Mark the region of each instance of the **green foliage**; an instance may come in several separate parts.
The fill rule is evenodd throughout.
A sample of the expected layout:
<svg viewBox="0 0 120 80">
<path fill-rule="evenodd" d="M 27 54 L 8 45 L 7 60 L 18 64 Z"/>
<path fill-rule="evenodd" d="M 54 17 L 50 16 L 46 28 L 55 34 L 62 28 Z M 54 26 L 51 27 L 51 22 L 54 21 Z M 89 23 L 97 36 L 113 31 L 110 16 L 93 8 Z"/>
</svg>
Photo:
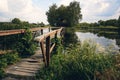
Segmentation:
<svg viewBox="0 0 120 80">
<path fill-rule="evenodd" d="M 0 55 L 0 69 L 2 69 L 7 66 L 7 62 L 6 64 L 7 61 L 5 57 L 3 56 L 5 55 Z"/>
<path fill-rule="evenodd" d="M 118 27 L 120 27 L 120 15 L 117 22 L 118 23 Z"/>
<path fill-rule="evenodd" d="M 38 24 L 42 27 L 43 27 L 46 25 L 42 22 Z"/>
<path fill-rule="evenodd" d="M 61 54 L 63 51 L 63 45 L 61 43 L 62 39 L 60 38 L 55 38 L 51 40 L 51 42 L 56 44 L 53 51 L 51 52 L 54 54 Z"/>
<path fill-rule="evenodd" d="M 13 64 L 19 60 L 20 59 L 17 52 L 8 52 L 5 54 L 1 54 L 0 57 L 0 78 L 5 76 L 4 70 L 6 66 L 7 68 L 7 65 Z"/>
<path fill-rule="evenodd" d="M 34 41 L 33 40 L 32 32 L 28 29 L 26 29 L 26 31 L 23 35 L 21 40 L 20 40 L 16 46 L 17 48 L 16 49 L 18 53 L 19 53 L 21 57 L 25 57 L 33 55 L 35 52 L 36 46 Z"/>
<path fill-rule="evenodd" d="M 21 22 L 19 18 L 14 18 L 11 22 L 15 24 L 20 24 Z"/>
<path fill-rule="evenodd" d="M 117 76 L 116 75 L 115 61 L 115 57 L 111 54 L 103 53 L 98 53 L 96 52 L 96 48 L 95 44 L 91 42 L 90 45 L 88 42 L 84 42 L 83 44 L 75 46 L 72 46 L 66 50 L 65 49 L 65 53 L 63 54 L 54 55 L 51 60 L 50 67 L 41 69 L 39 73 L 36 76 L 37 80 L 39 79 L 46 80 L 107 80 L 108 78 L 108 77 L 114 80 L 115 80 Z M 118 73 L 117 75 L 119 75 Z"/>
<path fill-rule="evenodd" d="M 1 39 L 0 44 L 0 49 L 6 50 L 7 49 L 12 50 L 10 49 L 14 50 L 15 45 L 19 42 L 20 39 L 22 34 L 15 34 L 15 35 L 1 36 L 0 37 L 0 41 Z"/>
<path fill-rule="evenodd" d="M 4 77 L 5 75 L 5 74 L 3 69 L 0 69 L 0 78 Z"/>
<path fill-rule="evenodd" d="M 56 4 L 53 4 L 49 9 L 49 10 L 46 14 L 48 19 L 48 23 L 49 22 L 51 26 L 56 26 L 56 16 L 57 18 L 56 11 L 57 7 Z"/>
<path fill-rule="evenodd" d="M 70 3 L 69 6 L 66 6 L 62 5 L 59 7 L 56 6 L 56 4 L 54 4 L 50 7 L 48 12 L 46 14 L 48 19 L 48 23 L 49 22 L 51 26 L 65 26 L 69 27 L 77 25 L 79 23 L 79 19 L 80 21 L 82 19 L 81 10 L 79 2 L 74 1 Z"/>
<path fill-rule="evenodd" d="M 30 23 L 26 21 L 22 21 L 18 18 L 14 18 L 11 22 L 0 22 L 0 30 L 6 30 L 19 29 L 29 28 L 40 27 L 41 25 L 34 23 Z M 43 27 L 43 24 L 42 25 Z"/>
<path fill-rule="evenodd" d="M 13 64 L 19 60 L 19 57 L 17 52 L 11 52 L 7 53 L 5 56 L 4 54 L 4 58 L 6 58 L 6 61 L 7 65 Z"/>
</svg>

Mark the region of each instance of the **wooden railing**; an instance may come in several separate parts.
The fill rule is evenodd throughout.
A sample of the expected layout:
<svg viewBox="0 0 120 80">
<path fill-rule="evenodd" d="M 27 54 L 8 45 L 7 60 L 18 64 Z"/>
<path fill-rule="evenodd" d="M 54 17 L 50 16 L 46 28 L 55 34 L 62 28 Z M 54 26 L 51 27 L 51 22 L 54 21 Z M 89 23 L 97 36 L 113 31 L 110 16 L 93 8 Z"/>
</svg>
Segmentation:
<svg viewBox="0 0 120 80">
<path fill-rule="evenodd" d="M 57 38 L 58 36 L 57 35 L 62 33 L 63 28 L 59 28 L 61 29 L 54 30 L 46 34 L 44 34 L 43 33 L 43 31 L 41 28 L 41 34 L 43 34 L 43 35 L 42 35 L 34 40 L 36 40 L 36 41 L 40 42 L 41 50 L 42 50 L 43 60 L 45 64 L 46 67 L 49 66 L 50 58 L 51 53 L 54 48 L 56 44 L 57 43 L 52 43 L 52 46 L 51 43 L 51 39 L 53 38 Z"/>
<path fill-rule="evenodd" d="M 3 36 L 16 34 L 20 34 L 25 32 L 25 29 L 17 29 L 15 30 L 4 30 L 0 31 L 0 36 Z M 32 28 L 29 30 L 33 32 L 34 31 L 42 30 L 46 28 L 49 28 L 47 27 L 43 28 L 39 27 L 41 28 Z"/>
<path fill-rule="evenodd" d="M 45 66 L 49 66 L 51 52 L 52 52 L 56 44 L 57 43 L 53 43 L 51 46 L 51 39 L 53 38 L 57 38 L 58 36 L 57 35 L 62 33 L 63 28 L 58 29 L 54 30 L 45 34 L 43 34 L 43 30 L 46 28 L 49 28 L 49 32 L 50 31 L 50 27 L 47 27 L 43 28 L 32 28 L 29 30 L 33 32 L 36 31 L 40 31 L 41 29 L 41 33 L 42 35 L 41 36 L 36 38 L 35 40 L 39 42 L 40 44 L 43 57 L 43 60 L 45 64 Z M 16 30 L 6 30 L 0 31 L 0 36 L 4 36 L 16 34 L 20 34 L 25 32 L 25 29 L 18 29 Z"/>
</svg>

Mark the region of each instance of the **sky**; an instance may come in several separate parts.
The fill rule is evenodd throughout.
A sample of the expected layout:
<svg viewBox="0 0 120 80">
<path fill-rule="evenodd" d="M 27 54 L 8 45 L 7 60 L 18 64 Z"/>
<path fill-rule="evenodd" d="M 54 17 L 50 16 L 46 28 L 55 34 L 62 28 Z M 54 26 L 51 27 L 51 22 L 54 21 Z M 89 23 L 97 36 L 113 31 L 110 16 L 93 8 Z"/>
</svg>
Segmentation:
<svg viewBox="0 0 120 80">
<path fill-rule="evenodd" d="M 75 1 L 80 2 L 81 12 L 83 17 L 82 22 L 96 22 L 100 20 L 117 19 L 120 15 L 120 0 L 0 0 L 0 22 L 8 22 L 12 20 L 14 18 L 18 18 L 23 21 L 27 21 L 31 23 L 36 23 L 45 22 L 43 23 L 48 24 L 47 19 L 46 13 L 49 9 L 50 6 L 54 3 L 55 3 L 59 6 L 58 7 L 63 4 L 64 5 L 66 6 L 69 5 L 70 2 Z"/>
</svg>

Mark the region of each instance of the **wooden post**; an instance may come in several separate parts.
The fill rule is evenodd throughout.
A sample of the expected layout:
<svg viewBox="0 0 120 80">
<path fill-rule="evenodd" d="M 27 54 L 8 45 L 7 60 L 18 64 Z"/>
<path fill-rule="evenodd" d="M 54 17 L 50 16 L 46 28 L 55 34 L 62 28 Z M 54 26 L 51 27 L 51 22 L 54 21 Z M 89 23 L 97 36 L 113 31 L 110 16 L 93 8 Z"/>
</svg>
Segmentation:
<svg viewBox="0 0 120 80">
<path fill-rule="evenodd" d="M 41 29 L 41 36 L 43 33 L 43 29 Z"/>
<path fill-rule="evenodd" d="M 46 67 L 50 66 L 49 65 L 50 59 L 50 37 L 49 35 L 46 39 L 46 58 L 47 66 Z"/>
<path fill-rule="evenodd" d="M 49 33 L 50 31 L 50 26 L 49 28 Z"/>
<path fill-rule="evenodd" d="M 40 42 L 41 49 L 43 58 L 43 62 L 45 63 L 45 67 L 47 65 L 46 58 L 46 54 L 44 44 L 43 40 L 42 42 Z"/>
</svg>

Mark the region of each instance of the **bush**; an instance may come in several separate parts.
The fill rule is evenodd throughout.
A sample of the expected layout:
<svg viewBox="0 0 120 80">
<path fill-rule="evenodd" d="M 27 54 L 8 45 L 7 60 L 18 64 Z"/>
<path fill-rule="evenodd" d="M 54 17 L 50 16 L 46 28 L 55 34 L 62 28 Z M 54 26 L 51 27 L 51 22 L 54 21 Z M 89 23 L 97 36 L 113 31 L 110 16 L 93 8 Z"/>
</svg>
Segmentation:
<svg viewBox="0 0 120 80">
<path fill-rule="evenodd" d="M 6 58 L 6 61 L 7 65 L 13 64 L 19 60 L 19 57 L 17 52 L 9 52 L 11 53 L 7 53 L 5 56 L 4 54 L 4 58 Z"/>
<path fill-rule="evenodd" d="M 32 32 L 28 29 L 25 30 L 27 31 L 23 34 L 22 38 L 16 46 L 16 49 L 20 56 L 23 57 L 27 57 L 33 55 L 35 53 L 36 45 L 34 41 L 33 40 Z"/>
<path fill-rule="evenodd" d="M 13 64 L 19 60 L 19 57 L 17 53 L 15 52 L 8 52 L 5 54 L 0 55 L 0 78 L 4 77 L 5 73 L 4 72 L 5 67 L 7 67 L 7 65 Z"/>
<path fill-rule="evenodd" d="M 47 68 L 41 69 L 39 73 L 36 76 L 37 79 L 48 80 L 107 80 L 108 78 L 112 78 L 110 79 L 114 80 L 116 79 L 116 75 L 115 70 L 116 70 L 115 65 L 115 59 L 114 55 L 113 55 L 109 53 L 109 54 L 105 52 L 106 53 L 100 53 L 96 52 L 96 45 L 91 42 L 90 44 L 87 42 L 84 43 L 80 45 L 78 43 L 77 46 L 74 46 L 74 45 L 68 48 L 65 52 L 65 54 L 62 54 L 54 55 L 51 60 L 50 66 Z"/>
</svg>

